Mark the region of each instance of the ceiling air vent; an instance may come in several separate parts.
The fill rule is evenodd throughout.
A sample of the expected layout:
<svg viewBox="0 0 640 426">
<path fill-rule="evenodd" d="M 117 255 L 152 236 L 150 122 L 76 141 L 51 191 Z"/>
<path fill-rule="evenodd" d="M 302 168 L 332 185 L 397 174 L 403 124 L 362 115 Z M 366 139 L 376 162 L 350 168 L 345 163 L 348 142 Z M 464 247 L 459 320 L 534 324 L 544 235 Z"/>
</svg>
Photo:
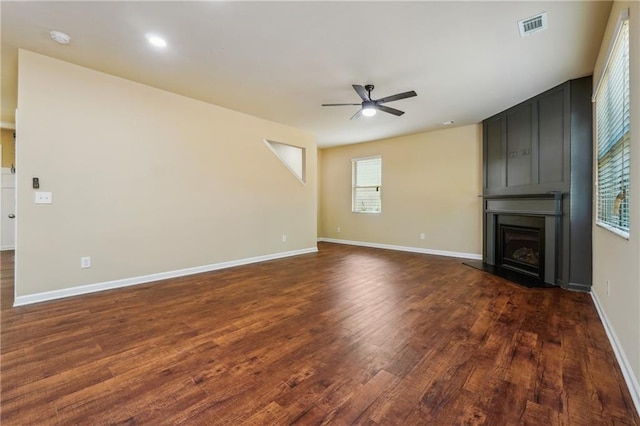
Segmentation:
<svg viewBox="0 0 640 426">
<path fill-rule="evenodd" d="M 527 36 L 536 32 L 541 31 L 547 28 L 547 13 L 543 12 L 535 16 L 525 19 L 518 21 L 518 26 L 521 37 Z"/>
</svg>

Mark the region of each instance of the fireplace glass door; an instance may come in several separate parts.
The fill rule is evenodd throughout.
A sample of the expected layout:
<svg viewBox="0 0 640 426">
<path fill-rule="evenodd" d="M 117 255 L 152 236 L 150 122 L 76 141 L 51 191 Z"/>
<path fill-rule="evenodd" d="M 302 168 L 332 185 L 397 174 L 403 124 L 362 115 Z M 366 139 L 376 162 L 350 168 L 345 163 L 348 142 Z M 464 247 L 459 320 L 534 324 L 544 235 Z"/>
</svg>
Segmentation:
<svg viewBox="0 0 640 426">
<path fill-rule="evenodd" d="M 521 273 L 538 277 L 543 277 L 544 247 L 544 222 L 540 223 L 539 218 L 531 217 L 521 217 L 513 218 L 508 216 L 498 219 L 498 247 L 497 258 L 499 266 L 515 270 Z"/>
</svg>

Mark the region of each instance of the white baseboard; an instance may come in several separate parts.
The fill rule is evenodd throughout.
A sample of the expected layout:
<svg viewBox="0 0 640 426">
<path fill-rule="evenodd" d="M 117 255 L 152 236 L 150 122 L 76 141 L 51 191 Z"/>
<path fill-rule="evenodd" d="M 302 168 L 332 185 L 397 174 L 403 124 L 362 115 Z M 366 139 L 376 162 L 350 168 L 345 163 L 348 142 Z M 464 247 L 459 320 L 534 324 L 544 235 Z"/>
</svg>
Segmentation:
<svg viewBox="0 0 640 426">
<path fill-rule="evenodd" d="M 254 257 L 225 262 L 158 273 L 147 275 L 104 282 L 57 290 L 16 297 L 14 301 L 14 307 L 69 297 L 87 294 L 101 291 L 125 287 L 161 280 L 223 269 L 238 266 L 317 252 L 317 247 L 309 248 Z"/>
<path fill-rule="evenodd" d="M 376 243 L 356 241 L 319 237 L 318 242 L 326 242 L 350 245 L 384 249 L 409 252 L 443 256 L 478 260 L 482 260 L 482 254 L 458 252 L 445 251 L 414 247 L 392 245 Z"/>
<path fill-rule="evenodd" d="M 13 250 L 16 248 L 13 246 L 1 246 L 0 249 L 0 251 L 4 251 Z"/>
<path fill-rule="evenodd" d="M 612 326 L 611 326 L 607 316 L 595 292 L 591 291 L 591 295 L 600 318 L 613 349 L 617 360 L 627 385 L 637 412 L 640 414 L 640 385 L 627 358 L 623 349 Z"/>
</svg>

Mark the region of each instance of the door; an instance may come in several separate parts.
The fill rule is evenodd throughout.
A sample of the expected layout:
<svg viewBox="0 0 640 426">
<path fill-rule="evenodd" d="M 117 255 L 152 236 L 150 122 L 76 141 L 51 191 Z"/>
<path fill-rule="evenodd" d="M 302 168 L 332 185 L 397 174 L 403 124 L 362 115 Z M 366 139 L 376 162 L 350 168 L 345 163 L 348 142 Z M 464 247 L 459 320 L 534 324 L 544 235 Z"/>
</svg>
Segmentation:
<svg viewBox="0 0 640 426">
<path fill-rule="evenodd" d="M 1 212 L 0 243 L 0 250 L 13 250 L 15 247 L 15 193 L 16 189 L 15 180 L 16 175 L 12 173 L 10 168 L 2 167 L 1 186 L 1 193 L 0 208 Z"/>
</svg>

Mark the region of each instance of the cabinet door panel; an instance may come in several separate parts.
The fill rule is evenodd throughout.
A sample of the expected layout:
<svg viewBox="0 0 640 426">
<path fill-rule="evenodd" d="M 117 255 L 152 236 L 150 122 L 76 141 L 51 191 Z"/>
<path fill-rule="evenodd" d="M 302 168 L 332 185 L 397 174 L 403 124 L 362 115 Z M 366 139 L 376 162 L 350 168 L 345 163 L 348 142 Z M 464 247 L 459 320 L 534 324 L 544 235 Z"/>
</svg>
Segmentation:
<svg viewBox="0 0 640 426">
<path fill-rule="evenodd" d="M 564 151 L 563 147 L 565 119 L 565 106 L 564 104 L 565 94 L 563 89 L 542 98 L 538 102 L 539 107 L 538 114 L 539 144 L 539 183 L 562 183 L 564 174 L 563 166 L 564 162 Z"/>
<path fill-rule="evenodd" d="M 507 114 L 507 184 L 508 187 L 531 184 L 531 160 L 532 138 L 532 117 L 533 103 L 527 103 Z"/>
<path fill-rule="evenodd" d="M 500 188 L 505 186 L 504 177 L 504 153 L 502 131 L 503 118 L 501 117 L 485 122 L 485 135 L 486 153 L 485 172 L 486 180 L 485 184 L 487 188 Z"/>
</svg>

